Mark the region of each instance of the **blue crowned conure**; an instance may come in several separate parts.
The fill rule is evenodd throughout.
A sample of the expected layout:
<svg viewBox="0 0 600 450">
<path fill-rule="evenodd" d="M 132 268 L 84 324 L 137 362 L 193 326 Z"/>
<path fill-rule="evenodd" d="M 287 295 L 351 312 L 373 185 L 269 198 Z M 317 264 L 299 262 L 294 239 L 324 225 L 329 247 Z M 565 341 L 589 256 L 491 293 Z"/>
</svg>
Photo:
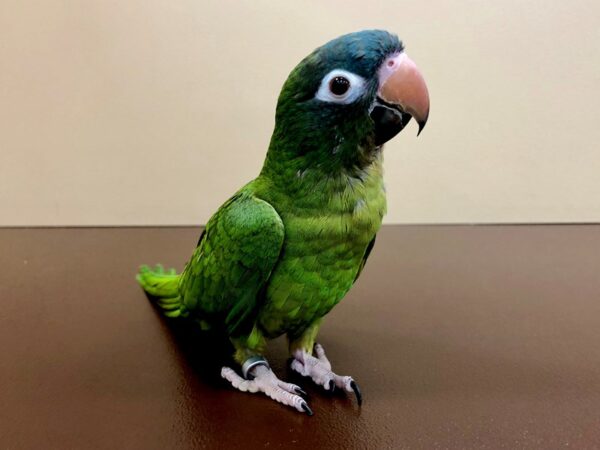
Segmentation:
<svg viewBox="0 0 600 450">
<path fill-rule="evenodd" d="M 382 146 L 404 128 L 413 117 L 422 131 L 428 118 L 429 98 L 424 79 L 397 36 L 381 30 L 369 30 L 343 35 L 314 50 L 293 69 L 283 86 L 277 104 L 275 126 L 261 173 L 223 204 L 210 219 L 190 260 L 181 274 L 143 266 L 137 276 L 140 284 L 167 317 L 188 317 L 204 329 L 220 330 L 226 334 L 235 348 L 234 360 L 240 365 L 241 376 L 230 367 L 222 367 L 221 375 L 239 390 L 264 393 L 272 399 L 312 415 L 301 387 L 281 380 L 273 373 L 263 355 L 268 341 L 284 334 L 288 337 L 292 369 L 330 391 L 338 388 L 355 394 L 360 405 L 361 393 L 353 378 L 336 374 L 316 338 L 323 319 L 345 295 L 359 276 L 373 247 L 386 210 L 386 200 L 382 171 Z"/>
</svg>

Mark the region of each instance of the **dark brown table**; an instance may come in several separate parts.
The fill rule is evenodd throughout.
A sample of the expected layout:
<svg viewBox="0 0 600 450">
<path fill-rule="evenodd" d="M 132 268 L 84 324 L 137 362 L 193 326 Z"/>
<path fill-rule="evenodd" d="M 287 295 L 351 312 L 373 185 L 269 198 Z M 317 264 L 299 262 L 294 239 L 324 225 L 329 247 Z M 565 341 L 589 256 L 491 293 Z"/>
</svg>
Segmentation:
<svg viewBox="0 0 600 450">
<path fill-rule="evenodd" d="M 319 338 L 338 372 L 355 376 L 366 397 L 361 409 L 345 394 L 331 396 L 286 370 L 286 349 L 284 340 L 274 340 L 268 354 L 277 373 L 306 387 L 315 416 L 307 417 L 261 396 L 236 392 L 219 379 L 220 354 L 193 329 L 176 329 L 157 314 L 133 279 L 138 264 L 161 262 L 181 269 L 197 240 L 199 228 L 0 229 L 0 449 L 64 449 L 311 448 L 600 448 L 600 226 L 384 226 L 363 276 L 344 301 L 328 316 Z"/>
</svg>

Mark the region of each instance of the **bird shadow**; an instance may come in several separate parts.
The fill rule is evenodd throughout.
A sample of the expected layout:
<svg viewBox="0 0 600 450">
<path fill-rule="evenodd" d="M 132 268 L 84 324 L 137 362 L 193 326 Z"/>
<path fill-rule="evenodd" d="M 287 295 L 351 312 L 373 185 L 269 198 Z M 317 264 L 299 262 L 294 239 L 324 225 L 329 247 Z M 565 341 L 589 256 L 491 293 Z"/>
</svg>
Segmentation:
<svg viewBox="0 0 600 450">
<path fill-rule="evenodd" d="M 161 310 L 153 304 L 154 298 L 147 295 L 162 325 L 166 329 L 166 333 L 178 351 L 182 364 L 190 369 L 197 377 L 202 382 L 213 388 L 221 388 L 227 385 L 220 375 L 222 366 L 236 367 L 238 365 L 233 358 L 234 348 L 225 333 L 217 330 L 202 330 L 198 324 L 187 318 L 168 318 L 163 316 Z"/>
</svg>

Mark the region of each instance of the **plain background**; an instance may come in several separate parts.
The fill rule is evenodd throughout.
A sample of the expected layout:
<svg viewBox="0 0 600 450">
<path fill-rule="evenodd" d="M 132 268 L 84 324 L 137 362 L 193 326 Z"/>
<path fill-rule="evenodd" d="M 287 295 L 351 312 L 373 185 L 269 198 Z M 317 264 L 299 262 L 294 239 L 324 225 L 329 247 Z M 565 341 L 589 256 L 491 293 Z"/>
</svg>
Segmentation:
<svg viewBox="0 0 600 450">
<path fill-rule="evenodd" d="M 600 125 L 600 3 L 589 1 L 377 1 L 201 1 L 197 0 L 59 1 L 0 0 L 0 225 L 144 225 L 205 223 L 213 211 L 237 189 L 259 172 L 272 130 L 275 104 L 281 85 L 294 65 L 314 48 L 343 33 L 366 28 L 383 28 L 397 33 L 425 75 L 432 100 L 430 121 L 418 140 L 414 123 L 385 148 L 386 183 L 390 201 L 387 223 L 522 222 L 600 222 Z"/>
</svg>

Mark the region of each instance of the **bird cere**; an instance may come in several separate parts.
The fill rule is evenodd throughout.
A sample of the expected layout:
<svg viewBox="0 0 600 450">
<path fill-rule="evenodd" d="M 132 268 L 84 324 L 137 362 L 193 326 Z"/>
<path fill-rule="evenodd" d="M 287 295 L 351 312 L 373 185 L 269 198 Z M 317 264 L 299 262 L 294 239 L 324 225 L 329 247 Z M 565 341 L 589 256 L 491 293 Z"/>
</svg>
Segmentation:
<svg viewBox="0 0 600 450">
<path fill-rule="evenodd" d="M 203 328 L 222 332 L 232 342 L 241 375 L 230 367 L 222 367 L 221 375 L 240 391 L 261 392 L 279 402 L 312 415 L 303 390 L 299 386 L 280 380 L 273 372 L 263 355 L 268 341 L 284 334 L 288 337 L 292 369 L 329 391 L 339 389 L 355 393 L 358 403 L 362 402 L 361 391 L 352 377 L 339 375 L 334 372 L 322 346 L 315 341 L 324 317 L 345 295 L 359 276 L 371 252 L 386 209 L 386 202 L 382 171 L 382 145 L 400 132 L 414 118 L 421 132 L 427 121 L 429 110 L 428 90 L 420 71 L 404 51 L 404 46 L 397 36 L 381 30 L 367 30 L 341 36 L 316 49 L 293 69 L 283 86 L 277 104 L 275 126 L 262 170 L 257 178 L 245 185 L 219 208 L 209 221 L 190 260 L 181 274 L 142 266 L 137 277 L 140 284 L 166 316 L 192 319 Z"/>
</svg>

